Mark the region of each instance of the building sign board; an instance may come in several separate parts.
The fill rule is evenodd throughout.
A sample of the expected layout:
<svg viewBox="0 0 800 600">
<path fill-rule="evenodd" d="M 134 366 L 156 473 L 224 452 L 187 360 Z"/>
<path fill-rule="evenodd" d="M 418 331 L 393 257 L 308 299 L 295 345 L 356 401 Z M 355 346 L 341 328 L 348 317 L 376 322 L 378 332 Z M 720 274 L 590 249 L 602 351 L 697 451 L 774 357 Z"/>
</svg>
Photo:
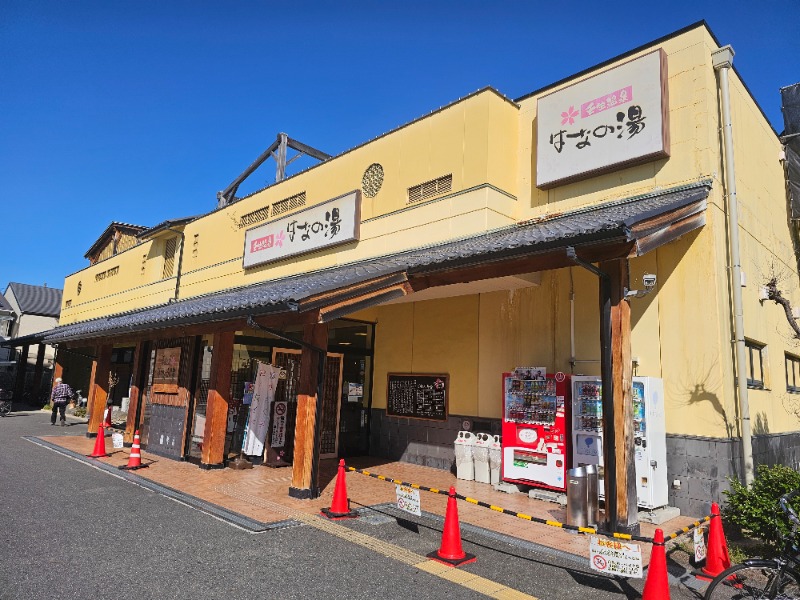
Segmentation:
<svg viewBox="0 0 800 600">
<path fill-rule="evenodd" d="M 167 348 L 158 348 L 156 351 L 155 362 L 153 372 L 152 391 L 156 393 L 169 393 L 174 394 L 178 393 L 181 352 L 181 347 L 171 347 Z"/>
<path fill-rule="evenodd" d="M 360 217 L 361 193 L 357 190 L 282 218 L 268 222 L 246 231 L 243 264 L 244 268 L 282 260 L 289 257 L 307 253 L 353 241 L 358 241 L 360 233 Z"/>
<path fill-rule="evenodd" d="M 666 55 L 662 49 L 660 49 L 537 99 L 537 187 L 545 189 L 638 163 L 669 156 L 667 69 Z"/>
</svg>

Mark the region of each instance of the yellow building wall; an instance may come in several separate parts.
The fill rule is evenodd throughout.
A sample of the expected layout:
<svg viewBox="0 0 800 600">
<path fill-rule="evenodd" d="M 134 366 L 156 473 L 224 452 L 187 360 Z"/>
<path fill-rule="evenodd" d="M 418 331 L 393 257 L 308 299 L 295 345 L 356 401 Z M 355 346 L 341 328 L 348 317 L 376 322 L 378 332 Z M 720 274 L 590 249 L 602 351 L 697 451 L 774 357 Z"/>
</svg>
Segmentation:
<svg viewBox="0 0 800 600">
<path fill-rule="evenodd" d="M 60 324 L 66 324 L 149 306 L 156 306 L 167 303 L 175 295 L 176 275 L 162 280 L 165 237 L 141 243 L 108 259 L 90 266 L 67 277 L 63 288 Z"/>
<path fill-rule="evenodd" d="M 707 30 L 702 26 L 660 44 L 668 57 L 670 157 L 547 190 L 536 189 L 536 95 L 520 101 L 519 205 L 528 218 L 668 188 L 702 179 L 712 180 L 712 191 L 708 200 L 707 224 L 701 232 L 631 262 L 632 286 L 645 270 L 659 273 L 659 293 L 631 302 L 633 356 L 639 358 L 637 373 L 664 377 L 668 408 L 668 432 L 720 436 L 738 433 L 738 414 L 732 354 L 731 298 L 728 265 L 726 200 L 721 145 L 717 78 L 711 63 L 711 54 L 718 46 Z M 800 396 L 786 392 L 784 352 L 799 354 L 798 340 L 794 339 L 780 307 L 758 301 L 758 289 L 776 272 L 785 295 L 800 306 L 795 252 L 789 235 L 782 167 L 778 160 L 780 141 L 736 74 L 730 73 L 735 162 L 743 268 L 748 279 L 744 292 L 745 336 L 766 346 L 766 390 L 749 390 L 754 431 L 774 433 L 799 429 Z M 599 373 L 599 363 L 579 363 L 582 371 Z M 576 353 L 580 358 L 582 339 L 578 335 Z M 648 53 L 655 45 L 623 60 Z M 667 282 L 659 271 L 666 269 Z M 561 88 L 580 80 L 576 77 Z"/>
<path fill-rule="evenodd" d="M 516 135 L 518 107 L 491 89 L 477 93 L 392 132 L 196 220 L 186 225 L 180 299 L 252 284 L 437 243 L 513 224 L 517 217 L 516 185 Z M 375 162 L 384 167 L 384 183 L 375 198 L 363 197 L 361 241 L 245 271 L 241 268 L 246 228 L 239 228 L 240 217 L 297 194 L 306 193 L 306 205 L 281 215 L 282 217 L 360 188 L 364 171 Z M 88 302 L 83 295 L 78 309 L 76 299 L 62 314 L 63 324 L 163 303 L 170 298 L 162 293 L 169 285 L 160 281 L 163 262 L 163 240 L 153 240 L 109 259 L 97 266 L 104 270 L 120 264 L 120 273 L 142 269 L 130 269 L 146 253 L 144 277 L 119 277 L 93 289 Z M 407 188 L 447 175 L 452 175 L 452 192 L 409 206 Z M 66 288 L 94 278 L 95 271 L 85 270 L 67 277 Z"/>
<path fill-rule="evenodd" d="M 187 298 L 485 232 L 524 220 L 703 180 L 711 181 L 705 227 L 631 262 L 631 287 L 639 288 L 645 271 L 659 276 L 656 292 L 632 302 L 632 349 L 638 375 L 664 378 L 669 433 L 721 437 L 737 433 L 738 418 L 733 365 L 727 230 L 727 203 L 722 160 L 717 83 L 710 56 L 718 45 L 703 25 L 660 43 L 668 64 L 670 157 L 546 190 L 536 189 L 536 95 L 522 100 L 517 107 L 490 89 L 473 95 L 187 225 L 180 298 Z M 597 279 L 583 268 L 574 268 L 545 273 L 538 287 L 377 308 L 365 312 L 377 321 L 374 392 L 374 407 L 385 407 L 386 375 L 390 371 L 445 372 L 450 374 L 451 413 L 499 418 L 499 374 L 516 366 L 541 364 L 570 373 L 570 292 L 574 290 L 576 373 L 599 374 L 599 324 Z M 743 290 L 746 337 L 766 345 L 766 390 L 750 390 L 751 415 L 765 433 L 797 430 L 800 426 L 794 412 L 800 395 L 786 393 L 783 353 L 800 351 L 780 307 L 758 299 L 758 288 L 774 274 L 793 305 L 800 305 L 797 265 L 788 229 L 779 140 L 735 73 L 730 75 L 743 268 L 748 282 Z M 364 170 L 374 162 L 383 165 L 386 180 L 376 197 L 362 199 L 362 241 L 246 271 L 241 263 L 245 230 L 238 227 L 239 217 L 299 193 L 306 193 L 306 208 L 361 187 Z M 151 240 L 66 278 L 61 324 L 165 303 L 174 295 L 174 279 L 161 280 L 163 240 Z M 407 205 L 407 188 L 452 173 L 452 192 L 419 204 Z M 118 275 L 97 281 L 97 275 L 118 265 Z M 78 280 L 83 284 L 80 296 L 75 293 Z"/>
<path fill-rule="evenodd" d="M 448 411 L 452 414 L 478 414 L 478 367 L 479 363 L 478 342 L 479 296 L 472 295 L 448 299 L 384 306 L 377 309 L 376 313 L 374 377 L 373 382 L 373 408 L 386 408 L 388 374 L 396 372 L 403 373 L 432 373 L 449 375 L 449 392 Z"/>
<path fill-rule="evenodd" d="M 374 407 L 385 408 L 387 372 L 449 373 L 451 390 L 450 413 L 485 418 L 501 418 L 500 374 L 517 366 L 546 366 L 552 371 L 592 375 L 600 374 L 599 293 L 597 277 L 581 267 L 543 272 L 540 286 L 381 307 L 359 314 L 359 318 L 377 321 L 375 354 Z M 630 263 L 631 289 L 643 289 L 642 276 L 647 273 L 657 274 L 657 289 L 646 297 L 631 299 L 631 343 L 635 375 L 663 378 L 664 382 L 667 433 L 717 437 L 738 435 L 738 412 L 733 386 L 727 283 L 724 263 L 707 258 L 716 254 L 718 239 L 712 232 L 724 228 L 724 214 L 714 205 L 708 212 L 709 225 Z M 760 433 L 797 430 L 798 422 L 783 409 L 779 387 L 784 386 L 783 349 L 786 341 L 769 333 L 781 319 L 752 319 L 755 340 L 779 346 L 777 361 L 769 352 L 770 370 L 779 369 L 773 392 L 751 390 L 751 416 Z M 570 365 L 570 291 L 574 291 L 575 365 Z"/>
</svg>

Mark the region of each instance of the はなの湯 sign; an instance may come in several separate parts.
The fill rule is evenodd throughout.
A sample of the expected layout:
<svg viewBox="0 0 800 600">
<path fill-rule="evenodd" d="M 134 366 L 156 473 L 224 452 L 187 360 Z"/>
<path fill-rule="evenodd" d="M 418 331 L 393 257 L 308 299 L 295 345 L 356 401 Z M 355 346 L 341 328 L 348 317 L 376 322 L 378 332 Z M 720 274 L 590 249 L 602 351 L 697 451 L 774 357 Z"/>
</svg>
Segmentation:
<svg viewBox="0 0 800 600">
<path fill-rule="evenodd" d="M 246 230 L 243 263 L 244 268 L 277 261 L 291 257 L 358 240 L 360 235 L 360 217 L 361 195 L 359 189 L 349 193 L 306 209 Z"/>
</svg>

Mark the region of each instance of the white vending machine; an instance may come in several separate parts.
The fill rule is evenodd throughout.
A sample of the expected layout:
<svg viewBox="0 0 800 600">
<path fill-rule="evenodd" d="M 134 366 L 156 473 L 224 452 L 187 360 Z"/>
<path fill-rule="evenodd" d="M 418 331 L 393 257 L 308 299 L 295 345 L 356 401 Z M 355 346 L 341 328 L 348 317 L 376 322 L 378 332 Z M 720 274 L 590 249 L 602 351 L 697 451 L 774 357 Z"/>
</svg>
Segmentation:
<svg viewBox="0 0 800 600">
<path fill-rule="evenodd" d="M 635 450 L 635 468 L 637 485 L 638 505 L 644 508 L 653 509 L 668 505 L 668 490 L 666 456 L 666 439 L 663 382 L 660 378 L 644 377 L 633 377 L 633 390 Z M 573 468 L 589 464 L 598 465 L 600 499 L 604 498 L 602 382 L 598 376 L 573 376 L 572 446 Z"/>
</svg>

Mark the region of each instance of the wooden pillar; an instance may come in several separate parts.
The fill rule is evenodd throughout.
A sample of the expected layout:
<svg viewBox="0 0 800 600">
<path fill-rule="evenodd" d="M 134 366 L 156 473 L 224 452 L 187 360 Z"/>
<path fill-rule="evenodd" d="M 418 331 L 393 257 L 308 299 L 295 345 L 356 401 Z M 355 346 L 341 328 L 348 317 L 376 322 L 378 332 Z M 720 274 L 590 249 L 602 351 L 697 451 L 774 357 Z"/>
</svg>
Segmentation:
<svg viewBox="0 0 800 600">
<path fill-rule="evenodd" d="M 302 350 L 297 403 L 297 415 L 295 429 L 292 481 L 288 494 L 293 497 L 309 499 L 316 498 L 320 495 L 318 480 L 320 441 L 320 430 L 317 417 L 318 409 L 322 404 L 320 379 L 324 370 L 325 357 L 328 340 L 328 324 L 312 324 L 305 325 L 303 343 L 313 347 L 303 346 Z"/>
<path fill-rule="evenodd" d="M 26 344 L 21 347 L 17 361 L 14 391 L 13 397 L 16 402 L 22 402 L 24 391 L 25 377 L 27 372 L 29 345 Z"/>
<path fill-rule="evenodd" d="M 203 445 L 201 455 L 201 466 L 208 468 L 220 467 L 224 465 L 224 453 L 230 392 L 232 359 L 233 360 L 234 330 L 214 334 L 210 381 L 207 399 L 206 416 Z"/>
<path fill-rule="evenodd" d="M 145 375 L 145 368 L 149 363 L 148 343 L 141 341 L 136 344 L 132 366 L 132 384 L 130 390 L 130 399 L 124 437 L 124 443 L 128 444 L 132 444 L 135 431 L 139 428 L 138 417 L 140 399 Z"/>
<path fill-rule="evenodd" d="M 63 379 L 64 371 L 65 351 L 56 350 L 53 378 L 51 389 L 55 386 L 55 379 L 59 378 Z"/>
<path fill-rule="evenodd" d="M 89 395 L 87 405 L 89 407 L 90 417 L 87 430 L 87 437 L 95 437 L 98 432 L 98 427 L 102 423 L 109 392 L 109 376 L 111 364 L 111 357 L 113 348 L 113 344 L 104 344 L 98 347 L 96 357 L 93 361 Z"/>
<path fill-rule="evenodd" d="M 41 383 L 46 346 L 45 344 L 38 344 L 37 357 L 35 367 L 32 397 L 38 402 L 41 397 L 40 390 L 41 392 Z"/>
<path fill-rule="evenodd" d="M 54 370 L 50 388 L 47 394 L 47 400 L 50 401 L 52 396 L 52 389 L 55 387 L 57 378 L 63 378 L 64 374 L 64 363 L 66 358 L 66 354 L 63 350 L 59 351 L 56 347 L 54 361 Z"/>
<path fill-rule="evenodd" d="M 627 259 L 601 263 L 599 268 L 609 276 L 605 299 L 610 303 L 610 368 L 613 385 L 613 398 L 608 403 L 604 397 L 604 410 L 607 426 L 605 430 L 611 434 L 603 436 L 607 455 L 613 452 L 613 460 L 605 462 L 606 507 L 612 513 L 607 515 L 607 519 L 612 530 L 639 535 L 636 480 L 632 388 L 631 333 L 630 304 L 625 299 L 625 293 L 629 285 L 629 271 Z M 601 282 L 601 297 L 604 292 Z M 612 410 L 608 414 L 609 403 Z"/>
</svg>

